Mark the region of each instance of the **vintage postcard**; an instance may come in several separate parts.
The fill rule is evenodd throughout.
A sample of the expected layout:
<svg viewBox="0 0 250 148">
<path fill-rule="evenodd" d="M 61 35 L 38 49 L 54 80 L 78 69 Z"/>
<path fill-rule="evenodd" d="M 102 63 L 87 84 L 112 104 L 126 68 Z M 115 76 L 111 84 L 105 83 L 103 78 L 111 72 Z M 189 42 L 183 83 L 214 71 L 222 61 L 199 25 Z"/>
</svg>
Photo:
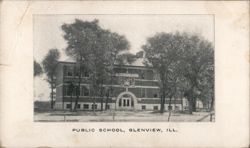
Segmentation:
<svg viewBox="0 0 250 148">
<path fill-rule="evenodd" d="M 151 121 L 190 122 L 213 121 L 215 119 L 214 108 L 214 15 L 159 15 L 145 14 L 141 15 L 131 14 L 119 14 L 117 15 L 33 15 L 34 60 L 34 120 L 43 122 L 56 121 L 60 122 L 69 121 L 76 121 L 80 122 L 89 121 Z"/>
<path fill-rule="evenodd" d="M 249 1 L 2 1 L 1 22 L 0 26 L 1 34 L 1 101 L 1 146 L 6 147 L 141 147 L 249 147 Z"/>
</svg>

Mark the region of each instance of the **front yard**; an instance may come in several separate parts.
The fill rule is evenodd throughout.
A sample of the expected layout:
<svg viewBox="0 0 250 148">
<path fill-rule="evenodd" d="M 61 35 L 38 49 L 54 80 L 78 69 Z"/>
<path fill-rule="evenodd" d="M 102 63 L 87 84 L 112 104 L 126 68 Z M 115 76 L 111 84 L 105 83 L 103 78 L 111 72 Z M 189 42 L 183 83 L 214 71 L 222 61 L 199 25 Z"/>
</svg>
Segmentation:
<svg viewBox="0 0 250 148">
<path fill-rule="evenodd" d="M 169 112 L 166 112 L 162 114 L 157 112 L 149 111 L 113 111 L 109 110 L 111 111 L 95 111 L 97 112 L 89 111 L 79 111 L 75 112 L 63 111 L 39 112 L 35 112 L 34 115 L 34 121 L 39 122 L 101 122 L 99 121 L 106 122 L 168 122 L 168 118 Z M 183 113 L 179 112 L 171 112 L 170 122 L 210 122 L 210 113 L 208 112 L 195 112 L 192 114 Z M 216 120 L 215 119 L 214 114 L 212 117 L 212 121 Z"/>
</svg>

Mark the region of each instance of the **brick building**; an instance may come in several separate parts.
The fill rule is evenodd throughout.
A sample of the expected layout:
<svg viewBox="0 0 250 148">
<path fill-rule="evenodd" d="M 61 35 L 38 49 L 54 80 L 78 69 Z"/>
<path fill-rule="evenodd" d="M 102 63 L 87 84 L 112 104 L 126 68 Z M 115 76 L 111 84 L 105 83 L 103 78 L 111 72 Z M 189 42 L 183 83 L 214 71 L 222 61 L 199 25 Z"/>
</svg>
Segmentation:
<svg viewBox="0 0 250 148">
<path fill-rule="evenodd" d="M 104 96 L 103 99 L 99 97 L 95 97 L 95 107 L 93 103 L 93 99 L 90 95 L 89 85 L 88 81 L 89 75 L 87 70 L 83 70 L 81 78 L 81 82 L 80 95 L 77 108 L 79 110 L 92 110 L 94 106 L 97 111 L 100 110 L 102 105 L 105 109 L 105 103 L 107 98 L 107 109 L 124 110 L 160 110 L 160 103 L 159 86 L 157 79 L 157 75 L 152 68 L 146 67 L 143 63 L 143 58 L 139 58 L 131 64 L 115 65 L 114 70 L 115 72 L 112 83 L 108 82 L 107 81 L 105 85 L 113 90 L 109 97 Z M 70 85 L 74 84 L 77 85 L 79 75 L 75 67 L 76 63 L 72 60 L 65 61 L 59 61 L 56 71 L 56 92 L 55 109 L 71 109 L 71 99 L 72 97 L 73 104 L 72 102 L 73 108 L 76 97 L 75 91 L 71 97 L 71 93 L 69 93 Z M 176 98 L 172 100 L 171 106 L 169 106 L 169 100 L 167 97 L 166 100 L 165 109 L 170 108 L 176 110 L 180 110 L 186 106 L 185 100 L 179 99 Z"/>
</svg>

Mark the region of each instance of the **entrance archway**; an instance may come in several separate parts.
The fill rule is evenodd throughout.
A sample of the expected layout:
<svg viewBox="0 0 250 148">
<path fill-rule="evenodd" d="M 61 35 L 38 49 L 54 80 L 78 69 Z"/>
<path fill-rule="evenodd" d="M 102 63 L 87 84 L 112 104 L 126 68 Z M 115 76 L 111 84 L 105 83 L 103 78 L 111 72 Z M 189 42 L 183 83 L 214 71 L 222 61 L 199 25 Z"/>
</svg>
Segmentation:
<svg viewBox="0 0 250 148">
<path fill-rule="evenodd" d="M 116 109 L 119 110 L 135 110 L 136 107 L 138 102 L 136 96 L 131 92 L 125 91 L 127 92 L 123 92 L 119 94 L 116 100 Z"/>
</svg>

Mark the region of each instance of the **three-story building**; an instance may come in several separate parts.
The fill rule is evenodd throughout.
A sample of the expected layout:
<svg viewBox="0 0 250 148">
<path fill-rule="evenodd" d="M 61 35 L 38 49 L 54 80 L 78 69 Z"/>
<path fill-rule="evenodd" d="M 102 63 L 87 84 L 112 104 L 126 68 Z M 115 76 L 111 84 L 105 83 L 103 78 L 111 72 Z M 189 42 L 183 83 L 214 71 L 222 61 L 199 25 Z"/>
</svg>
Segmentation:
<svg viewBox="0 0 250 148">
<path fill-rule="evenodd" d="M 114 66 L 114 73 L 111 81 L 105 82 L 104 86 L 112 90 L 108 96 L 104 95 L 100 97 L 90 95 L 89 74 L 87 70 L 82 70 L 80 89 L 77 110 L 91 110 L 95 107 L 96 110 L 100 110 L 101 107 L 109 109 L 122 110 L 160 110 L 160 92 L 159 83 L 157 78 L 157 74 L 152 68 L 148 67 L 143 64 L 143 58 L 139 58 L 131 64 L 117 65 Z M 72 104 L 72 108 L 74 108 L 76 97 L 76 90 L 71 93 L 70 89 L 72 89 L 72 85 L 77 86 L 79 81 L 79 73 L 76 69 L 76 64 L 73 60 L 67 61 L 59 61 L 56 71 L 56 92 L 55 109 L 70 109 Z M 182 99 L 176 98 L 172 100 L 171 106 L 169 106 L 169 99 L 166 97 L 165 106 L 166 109 L 173 109 L 178 110 L 182 109 L 185 104 Z"/>
</svg>

